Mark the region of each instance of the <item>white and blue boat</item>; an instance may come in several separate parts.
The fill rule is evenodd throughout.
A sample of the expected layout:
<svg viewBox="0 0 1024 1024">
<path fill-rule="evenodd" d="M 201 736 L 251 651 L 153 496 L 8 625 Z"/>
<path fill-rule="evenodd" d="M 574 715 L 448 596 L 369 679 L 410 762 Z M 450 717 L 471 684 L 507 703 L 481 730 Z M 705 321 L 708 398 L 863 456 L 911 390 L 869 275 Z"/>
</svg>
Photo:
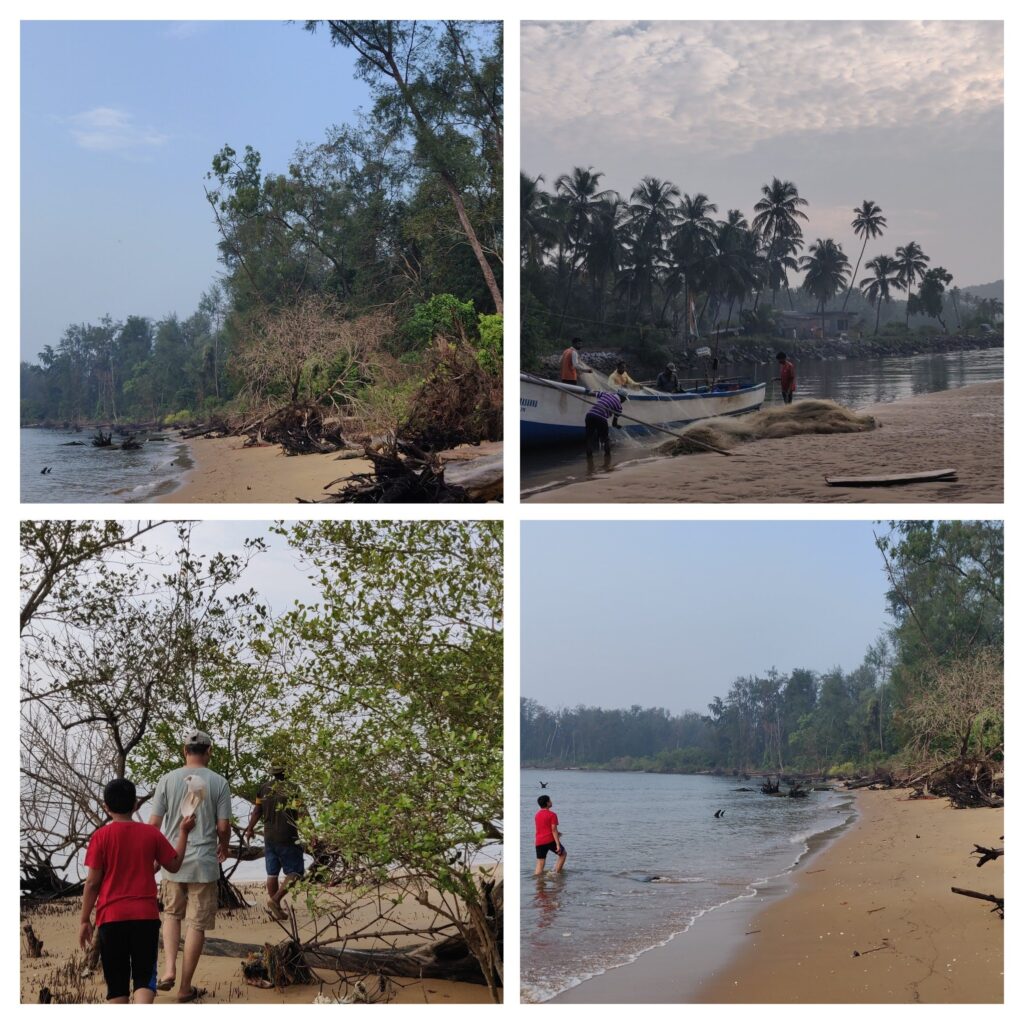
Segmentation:
<svg viewBox="0 0 1024 1024">
<path fill-rule="evenodd" d="M 737 379 L 729 379 L 674 394 L 661 393 L 648 388 L 630 391 L 628 401 L 624 402 L 624 418 L 620 420 L 621 428 L 634 437 L 659 432 L 658 428 L 677 430 L 697 421 L 716 417 L 741 415 L 758 410 L 764 402 L 766 383 L 749 384 Z M 585 403 L 592 403 L 594 390 L 614 390 L 590 372 L 581 377 L 588 387 L 568 385 L 521 372 L 521 444 L 530 446 L 580 441 L 585 437 Z"/>
</svg>

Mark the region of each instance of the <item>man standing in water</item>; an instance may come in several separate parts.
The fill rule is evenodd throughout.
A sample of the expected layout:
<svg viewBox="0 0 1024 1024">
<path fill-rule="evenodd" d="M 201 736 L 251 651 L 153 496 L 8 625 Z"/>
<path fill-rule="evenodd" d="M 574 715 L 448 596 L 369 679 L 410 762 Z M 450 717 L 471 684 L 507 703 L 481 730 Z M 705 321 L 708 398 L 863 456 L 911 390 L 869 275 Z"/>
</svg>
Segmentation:
<svg viewBox="0 0 1024 1024">
<path fill-rule="evenodd" d="M 557 856 L 555 872 L 559 874 L 563 869 L 567 852 L 561 841 L 561 835 L 558 828 L 558 817 L 551 808 L 552 802 L 549 796 L 543 795 L 538 798 L 539 811 L 535 814 L 535 849 L 537 861 L 534 875 L 539 876 L 545 871 L 546 857 L 549 852 Z"/>
<path fill-rule="evenodd" d="M 161 991 L 169 991 L 176 981 L 176 965 L 183 920 L 187 926 L 177 1002 L 193 1002 L 202 994 L 192 983 L 205 941 L 205 933 L 215 927 L 220 866 L 228 856 L 231 815 L 231 795 L 227 780 L 207 767 L 212 753 L 212 738 L 202 730 L 189 730 L 183 740 L 184 766 L 170 771 L 159 780 L 155 791 L 149 823 L 161 829 L 166 837 L 177 835 L 182 818 L 194 815 L 196 823 L 190 837 L 182 866 L 173 879 L 164 871 L 162 888 L 164 914 L 163 919 L 164 971 L 156 987 Z"/>
<path fill-rule="evenodd" d="M 788 358 L 785 352 L 779 351 L 776 356 L 780 369 L 780 384 L 783 402 L 788 405 L 792 403 L 796 385 L 795 365 Z"/>
<path fill-rule="evenodd" d="M 596 447 L 603 447 L 606 456 L 610 456 L 611 448 L 608 421 L 610 417 L 615 428 L 619 427 L 618 417 L 622 412 L 622 402 L 627 396 L 623 389 L 616 394 L 605 392 L 598 392 L 594 403 L 588 410 L 585 417 L 586 443 L 586 452 L 588 459 L 592 456 Z"/>
</svg>

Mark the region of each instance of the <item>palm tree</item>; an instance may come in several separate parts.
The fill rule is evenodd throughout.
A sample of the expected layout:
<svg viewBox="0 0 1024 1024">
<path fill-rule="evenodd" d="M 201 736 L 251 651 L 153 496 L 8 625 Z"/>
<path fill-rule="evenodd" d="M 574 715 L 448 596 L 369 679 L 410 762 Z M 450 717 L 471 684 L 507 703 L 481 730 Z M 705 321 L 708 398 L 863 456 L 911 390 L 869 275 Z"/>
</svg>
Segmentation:
<svg viewBox="0 0 1024 1024">
<path fill-rule="evenodd" d="M 583 257 L 583 268 L 590 281 L 594 308 L 597 319 L 604 320 L 605 285 L 609 276 L 615 278 L 623 262 L 625 254 L 620 233 L 620 223 L 623 205 L 618 195 L 597 202 L 591 214 L 591 221 Z"/>
<path fill-rule="evenodd" d="M 863 291 L 868 300 L 876 305 L 876 321 L 874 335 L 877 336 L 879 330 L 880 310 L 883 301 L 888 304 L 891 299 L 891 289 L 899 287 L 898 266 L 895 260 L 887 255 L 879 255 L 865 264 L 866 270 L 872 271 L 872 275 L 861 280 L 859 286 Z"/>
<path fill-rule="evenodd" d="M 521 258 L 524 266 L 540 266 L 544 252 L 555 242 L 557 234 L 557 226 L 552 216 L 551 203 L 551 196 L 539 186 L 544 177 L 532 178 L 521 172 L 521 186 L 520 193 L 521 201 L 520 224 Z"/>
<path fill-rule="evenodd" d="M 906 325 L 909 329 L 910 303 L 910 296 L 911 290 L 916 281 L 922 278 L 930 261 L 916 241 L 912 241 L 905 246 L 898 247 L 895 252 L 895 258 L 899 271 L 899 286 L 907 292 Z"/>
<path fill-rule="evenodd" d="M 819 239 L 809 248 L 809 255 L 801 258 L 800 265 L 806 272 L 802 286 L 803 290 L 817 299 L 822 319 L 822 341 L 825 337 L 825 311 L 827 302 L 846 284 L 849 270 L 849 262 L 840 245 L 832 239 Z"/>
<path fill-rule="evenodd" d="M 633 190 L 628 210 L 632 225 L 634 244 L 646 251 L 636 254 L 636 263 L 645 267 L 647 271 L 638 283 L 641 287 L 640 306 L 642 313 L 643 299 L 646 294 L 650 313 L 653 320 L 653 287 L 657 269 L 665 260 L 664 241 L 677 219 L 676 201 L 680 198 L 679 188 L 672 183 L 651 177 L 644 177 L 638 187 Z"/>
<path fill-rule="evenodd" d="M 802 230 L 798 221 L 808 219 L 800 208 L 809 204 L 800 196 L 794 183 L 773 177 L 772 181 L 761 188 L 762 198 L 755 204 L 753 226 L 768 243 L 766 259 L 773 284 L 773 306 L 776 301 L 779 269 L 784 280 L 786 269 L 778 267 L 778 257 L 786 250 L 790 256 L 802 248 Z M 789 240 L 785 249 L 779 242 L 783 239 Z"/>
<path fill-rule="evenodd" d="M 593 210 L 595 205 L 615 194 L 608 190 L 599 190 L 599 183 L 603 173 L 575 167 L 571 174 L 563 174 L 557 179 L 555 187 L 557 195 L 565 203 L 567 240 L 572 252 L 568 282 L 562 312 L 562 322 L 570 300 L 572 287 Z"/>
<path fill-rule="evenodd" d="M 671 254 L 677 270 L 683 275 L 684 289 L 684 316 L 685 322 L 684 341 L 689 339 L 691 297 L 694 272 L 714 247 L 716 225 L 710 214 L 717 212 L 717 205 L 710 202 L 706 194 L 698 193 L 692 196 L 685 194 L 680 204 L 678 216 L 678 227 L 670 243 Z"/>
<path fill-rule="evenodd" d="M 881 208 L 871 200 L 865 199 L 860 207 L 853 210 L 855 216 L 851 224 L 856 235 L 863 239 L 862 249 L 857 261 L 844 301 L 842 309 L 845 311 L 868 240 L 881 236 L 887 224 L 886 218 L 882 214 Z"/>
</svg>

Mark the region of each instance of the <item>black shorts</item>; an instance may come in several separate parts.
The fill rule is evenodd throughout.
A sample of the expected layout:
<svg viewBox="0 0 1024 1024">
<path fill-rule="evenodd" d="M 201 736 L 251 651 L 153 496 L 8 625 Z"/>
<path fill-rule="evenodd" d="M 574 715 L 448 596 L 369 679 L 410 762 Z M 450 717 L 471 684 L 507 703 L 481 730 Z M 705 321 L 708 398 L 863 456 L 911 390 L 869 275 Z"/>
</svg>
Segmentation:
<svg viewBox="0 0 1024 1024">
<path fill-rule="evenodd" d="M 536 856 L 538 860 L 545 860 L 548 853 L 557 854 L 566 852 L 563 844 L 560 852 L 558 844 L 553 842 L 543 845 L 535 846 Z"/>
<path fill-rule="evenodd" d="M 104 923 L 98 929 L 98 941 L 103 972 L 107 985 L 107 1000 L 128 997 L 133 989 L 150 988 L 154 985 L 160 934 L 160 920 L 131 920 Z"/>
</svg>

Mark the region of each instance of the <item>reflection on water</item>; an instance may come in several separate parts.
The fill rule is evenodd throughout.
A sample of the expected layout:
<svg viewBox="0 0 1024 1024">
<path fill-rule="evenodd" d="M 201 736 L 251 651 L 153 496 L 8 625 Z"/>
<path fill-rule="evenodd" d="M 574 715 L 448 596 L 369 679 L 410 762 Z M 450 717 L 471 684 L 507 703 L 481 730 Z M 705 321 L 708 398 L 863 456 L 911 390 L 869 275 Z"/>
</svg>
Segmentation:
<svg viewBox="0 0 1024 1024">
<path fill-rule="evenodd" d="M 1003 352 L 1002 348 L 975 351 L 904 357 L 797 362 L 797 398 L 827 398 L 853 409 L 1000 379 L 1003 375 Z M 521 459 L 521 481 L 525 492 L 585 479 L 635 460 L 664 438 L 636 439 L 621 434 L 616 440 L 611 460 L 585 460 L 581 444 L 535 449 L 523 449 Z M 777 384 L 769 382 L 765 404 L 779 404 L 781 400 Z M 763 380 L 775 368 L 762 366 L 758 380 Z"/>
</svg>

